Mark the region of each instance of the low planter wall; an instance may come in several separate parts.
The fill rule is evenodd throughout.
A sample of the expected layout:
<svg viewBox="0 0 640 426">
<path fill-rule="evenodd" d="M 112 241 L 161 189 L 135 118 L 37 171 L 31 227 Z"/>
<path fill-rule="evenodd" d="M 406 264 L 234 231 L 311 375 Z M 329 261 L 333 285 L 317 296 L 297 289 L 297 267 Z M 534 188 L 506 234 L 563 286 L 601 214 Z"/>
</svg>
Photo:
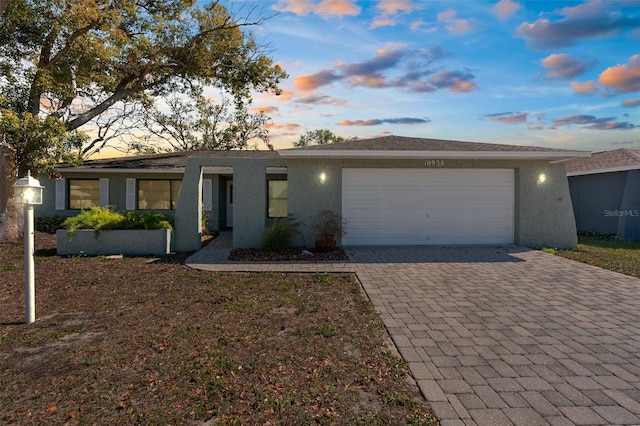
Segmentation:
<svg viewBox="0 0 640 426">
<path fill-rule="evenodd" d="M 56 230 L 57 255 L 112 255 L 116 254 L 129 255 L 165 255 L 171 253 L 172 243 L 172 230 L 107 230 L 101 231 L 97 234 L 92 230 L 76 230 L 70 241 L 67 230 Z"/>
</svg>

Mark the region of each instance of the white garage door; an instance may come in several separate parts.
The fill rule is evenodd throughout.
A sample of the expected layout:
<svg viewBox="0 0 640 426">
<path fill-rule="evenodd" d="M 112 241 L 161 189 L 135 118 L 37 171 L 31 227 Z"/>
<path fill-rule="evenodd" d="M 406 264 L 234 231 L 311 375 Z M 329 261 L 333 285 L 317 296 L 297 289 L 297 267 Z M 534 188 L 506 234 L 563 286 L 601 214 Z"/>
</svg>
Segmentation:
<svg viewBox="0 0 640 426">
<path fill-rule="evenodd" d="M 345 221 L 347 233 L 343 240 L 343 245 L 421 245 L 460 244 L 512 244 L 514 231 L 514 173 L 512 169 L 343 169 L 342 180 L 342 214 Z"/>
</svg>

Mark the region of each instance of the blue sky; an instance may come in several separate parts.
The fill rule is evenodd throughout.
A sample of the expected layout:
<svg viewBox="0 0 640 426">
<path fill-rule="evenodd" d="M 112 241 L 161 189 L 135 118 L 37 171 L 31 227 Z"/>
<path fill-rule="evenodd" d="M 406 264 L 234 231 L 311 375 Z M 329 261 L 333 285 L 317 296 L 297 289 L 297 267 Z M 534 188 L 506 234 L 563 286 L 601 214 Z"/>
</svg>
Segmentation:
<svg viewBox="0 0 640 426">
<path fill-rule="evenodd" d="M 328 129 L 343 137 L 371 137 L 390 134 L 431 138 L 540 146 L 597 151 L 622 148 L 640 148 L 640 2 L 636 1 L 461 1 L 389 0 L 385 1 L 327 0 L 236 1 L 226 3 L 231 10 L 242 11 L 255 6 L 261 7 L 263 14 L 278 13 L 262 26 L 253 29 L 258 40 L 269 45 L 270 55 L 290 76 L 281 85 L 284 94 L 277 96 L 255 95 L 253 106 L 271 116 L 270 133 L 275 148 L 290 148 L 302 133 L 316 129 Z"/>
</svg>

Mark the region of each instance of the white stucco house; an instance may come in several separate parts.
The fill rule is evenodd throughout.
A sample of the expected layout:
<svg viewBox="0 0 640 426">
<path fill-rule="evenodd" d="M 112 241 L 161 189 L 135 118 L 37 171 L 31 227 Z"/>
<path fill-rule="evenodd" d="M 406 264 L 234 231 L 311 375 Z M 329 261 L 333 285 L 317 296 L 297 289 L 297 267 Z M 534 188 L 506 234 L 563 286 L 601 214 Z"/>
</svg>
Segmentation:
<svg viewBox="0 0 640 426">
<path fill-rule="evenodd" d="M 184 152 L 86 161 L 81 167 L 60 167 L 61 180 L 41 179 L 45 187 L 44 203 L 35 211 L 38 216 L 69 216 L 96 205 L 110 205 L 119 210 L 151 210 L 175 215 L 175 250 L 193 251 L 200 246 L 200 219 L 203 211 L 209 212 L 209 226 L 214 230 L 233 229 L 233 247 L 258 247 L 266 229 L 275 218 L 292 215 L 306 224 L 321 210 L 328 209 L 340 214 L 346 222 L 346 232 L 341 245 L 477 245 L 514 244 L 532 247 L 571 247 L 577 244 L 575 220 L 565 170 L 559 160 L 589 156 L 590 152 L 515 145 L 491 144 L 393 136 L 385 136 L 326 145 L 270 151 L 210 151 Z M 305 228 L 298 245 L 313 245 L 312 228 Z"/>
</svg>

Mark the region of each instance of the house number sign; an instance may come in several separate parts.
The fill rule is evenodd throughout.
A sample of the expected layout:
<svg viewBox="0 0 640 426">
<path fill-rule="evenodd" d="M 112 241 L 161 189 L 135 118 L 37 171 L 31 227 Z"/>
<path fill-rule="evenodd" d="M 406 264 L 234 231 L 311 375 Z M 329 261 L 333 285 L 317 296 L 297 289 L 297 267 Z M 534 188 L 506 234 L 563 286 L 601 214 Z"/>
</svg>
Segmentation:
<svg viewBox="0 0 640 426">
<path fill-rule="evenodd" d="M 425 166 L 430 167 L 444 167 L 445 165 L 445 161 L 443 160 L 426 160 L 425 162 Z"/>
</svg>

